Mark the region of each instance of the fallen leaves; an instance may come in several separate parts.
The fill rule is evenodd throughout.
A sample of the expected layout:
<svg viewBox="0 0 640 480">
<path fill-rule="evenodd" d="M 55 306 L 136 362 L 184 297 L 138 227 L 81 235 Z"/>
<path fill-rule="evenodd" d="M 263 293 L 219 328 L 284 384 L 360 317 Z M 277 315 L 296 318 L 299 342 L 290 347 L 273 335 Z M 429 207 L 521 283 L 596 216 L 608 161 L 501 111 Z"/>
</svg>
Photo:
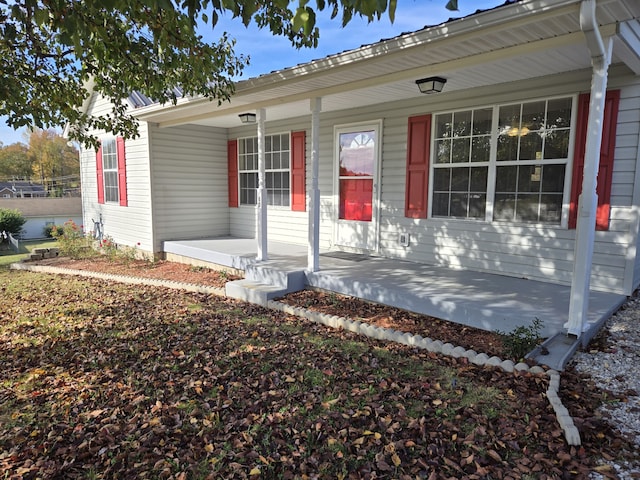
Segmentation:
<svg viewBox="0 0 640 480">
<path fill-rule="evenodd" d="M 626 445 L 594 418 L 590 410 L 571 406 L 593 434 L 580 450 L 567 447 L 544 394 L 546 381 L 527 374 L 508 374 L 397 345 L 381 343 L 252 306 L 218 298 L 153 288 L 30 274 L 13 274 L 0 280 L 5 289 L 14 293 L 0 306 L 0 399 L 0 473 L 9 478 L 196 478 L 433 478 L 561 478 L 599 468 L 594 462 L 602 453 L 614 456 Z M 576 381 L 571 387 L 573 401 L 585 406 L 595 395 Z"/>
</svg>

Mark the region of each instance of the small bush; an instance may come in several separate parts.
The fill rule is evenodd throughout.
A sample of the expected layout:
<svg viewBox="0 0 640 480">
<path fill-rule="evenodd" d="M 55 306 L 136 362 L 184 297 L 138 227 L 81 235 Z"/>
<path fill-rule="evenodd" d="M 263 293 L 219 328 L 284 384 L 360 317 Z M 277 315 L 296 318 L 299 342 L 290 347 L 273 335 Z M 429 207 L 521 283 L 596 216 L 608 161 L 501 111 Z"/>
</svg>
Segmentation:
<svg viewBox="0 0 640 480">
<path fill-rule="evenodd" d="M 542 339 L 540 332 L 543 326 L 543 322 L 536 317 L 530 326 L 520 326 L 507 333 L 496 330 L 496 333 L 501 336 L 502 342 L 505 349 L 506 353 L 516 359 L 522 359 L 539 344 Z"/>
<path fill-rule="evenodd" d="M 132 247 L 115 243 L 111 237 L 106 236 L 98 245 L 99 251 L 106 256 L 109 262 L 121 262 L 128 266 L 135 261 L 139 259 L 143 259 L 147 258 L 137 250 L 137 245 Z"/>
<path fill-rule="evenodd" d="M 62 227 L 54 226 L 51 231 L 52 236 L 57 240 L 62 255 L 75 259 L 91 257 L 95 253 L 92 247 L 92 241 L 89 237 L 85 236 L 83 229 L 70 219 Z"/>
<path fill-rule="evenodd" d="M 118 255 L 118 247 L 111 237 L 105 236 L 100 242 L 98 246 L 99 249 L 102 254 L 105 255 L 109 262 L 113 262 L 117 259 Z"/>
<path fill-rule="evenodd" d="M 20 211 L 13 209 L 0 209 L 0 233 L 3 232 L 10 233 L 16 235 L 20 233 L 26 221 Z"/>
<path fill-rule="evenodd" d="M 54 229 L 58 229 L 62 230 L 64 226 L 58 226 L 51 224 L 50 225 L 46 225 L 43 229 L 43 233 L 44 237 L 49 238 L 54 238 L 53 231 Z"/>
</svg>

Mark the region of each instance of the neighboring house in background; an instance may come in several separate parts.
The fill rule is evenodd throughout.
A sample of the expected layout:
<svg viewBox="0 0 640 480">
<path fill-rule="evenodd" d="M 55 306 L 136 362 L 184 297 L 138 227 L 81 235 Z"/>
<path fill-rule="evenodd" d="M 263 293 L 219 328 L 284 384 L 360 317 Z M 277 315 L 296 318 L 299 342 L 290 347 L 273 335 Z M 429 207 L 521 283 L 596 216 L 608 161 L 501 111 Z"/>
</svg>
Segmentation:
<svg viewBox="0 0 640 480">
<path fill-rule="evenodd" d="M 182 98 L 176 106 L 155 104 L 139 94 L 130 96 L 130 108 L 140 121 L 140 137 L 126 142 L 108 132 L 94 131 L 102 140 L 101 151 L 81 151 L 81 164 L 84 225 L 101 218 L 104 233 L 119 243 L 162 255 L 167 241 L 219 237 L 256 238 L 259 253 L 271 240 L 312 246 L 308 269 L 317 270 L 319 249 L 366 253 L 389 258 L 530 279 L 573 286 L 571 303 L 574 333 L 580 320 L 584 288 L 629 295 L 640 283 L 640 167 L 640 2 L 633 0 L 532 0 L 515 2 L 291 68 L 239 82 L 231 102 L 220 105 L 203 98 Z M 94 93 L 81 108 L 92 115 L 108 114 L 111 105 Z M 599 162 L 597 203 L 589 191 L 579 212 L 578 197 L 584 181 L 593 186 Z M 425 95 L 418 90 L 417 80 L 422 86 L 445 82 L 442 92 Z M 263 168 L 266 202 L 259 206 L 258 179 Z M 239 114 L 257 113 L 257 124 L 242 124 Z"/>
<path fill-rule="evenodd" d="M 56 225 L 60 226 L 70 220 L 74 221 L 77 225 L 82 225 L 82 205 L 80 197 L 67 197 L 63 198 L 30 198 L 10 199 L 0 198 L 0 209 L 14 209 L 20 211 L 26 220 L 20 238 L 24 240 L 32 239 L 45 238 L 44 231 L 46 226 Z"/>
<path fill-rule="evenodd" d="M 26 181 L 12 181 L 8 182 L 0 182 L 0 199 L 7 198 L 35 198 L 46 197 L 47 193 L 42 185 L 33 183 Z"/>
</svg>

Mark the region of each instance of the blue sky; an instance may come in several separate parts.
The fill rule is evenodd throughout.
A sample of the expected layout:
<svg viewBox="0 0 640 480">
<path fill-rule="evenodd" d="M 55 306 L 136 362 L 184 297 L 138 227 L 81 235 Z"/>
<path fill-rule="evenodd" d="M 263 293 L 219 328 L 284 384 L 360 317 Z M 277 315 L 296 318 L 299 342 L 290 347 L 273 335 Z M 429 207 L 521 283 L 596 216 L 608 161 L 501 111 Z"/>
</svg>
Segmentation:
<svg viewBox="0 0 640 480">
<path fill-rule="evenodd" d="M 468 15 L 479 9 L 491 8 L 504 3 L 504 0 L 458 0 L 459 11 L 452 12 L 445 9 L 447 0 L 399 0 L 393 25 L 386 16 L 378 22 L 368 23 L 364 20 L 355 17 L 343 30 L 340 25 L 340 19 L 330 20 L 327 14 L 320 13 L 318 20 L 320 31 L 319 47 L 315 49 L 294 49 L 286 39 L 272 36 L 267 30 L 261 31 L 253 27 L 245 28 L 239 20 L 223 16 L 215 29 L 226 30 L 237 40 L 236 53 L 250 56 L 251 64 L 246 68 L 242 78 L 249 78 L 352 49 L 384 39 L 394 37 L 402 33 L 418 30 L 428 25 L 437 25 L 452 17 L 460 17 Z M 0 142 L 5 145 L 24 141 L 24 129 L 17 131 L 6 125 L 5 117 L 0 117 Z M 204 38 L 215 38 L 211 33 L 203 31 Z"/>
</svg>

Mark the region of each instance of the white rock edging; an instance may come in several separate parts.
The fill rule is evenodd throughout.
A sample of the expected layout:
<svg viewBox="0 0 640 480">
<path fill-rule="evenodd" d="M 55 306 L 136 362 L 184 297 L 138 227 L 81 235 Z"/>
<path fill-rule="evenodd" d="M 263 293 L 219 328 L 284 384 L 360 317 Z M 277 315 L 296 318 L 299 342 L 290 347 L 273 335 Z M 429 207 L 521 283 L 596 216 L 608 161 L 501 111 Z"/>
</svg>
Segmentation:
<svg viewBox="0 0 640 480">
<path fill-rule="evenodd" d="M 544 373 L 544 369 L 538 366 L 529 367 L 526 363 L 513 364 L 511 360 L 503 360 L 496 356 L 490 358 L 484 353 L 477 354 L 474 350 L 467 350 L 462 347 L 423 337 L 372 325 L 362 322 L 312 311 L 299 307 L 295 307 L 272 300 L 267 302 L 267 308 L 303 318 L 333 328 L 340 328 L 376 339 L 396 342 L 456 358 L 465 357 L 472 363 L 480 367 L 489 366 L 500 368 L 509 374 L 515 371 L 536 374 Z M 10 265 L 10 269 L 43 273 L 64 274 L 115 281 L 126 284 L 158 286 L 198 293 L 206 293 L 225 297 L 225 289 L 194 284 L 123 275 L 119 275 L 49 266 L 15 263 Z M 549 385 L 546 395 L 560 425 L 564 432 L 567 444 L 578 447 L 581 443 L 579 432 L 568 411 L 559 398 L 560 375 L 557 371 L 548 370 Z"/>
<path fill-rule="evenodd" d="M 477 354 L 474 350 L 467 350 L 462 347 L 423 337 L 376 326 L 342 317 L 333 316 L 296 307 L 280 302 L 271 300 L 267 304 L 268 308 L 289 314 L 299 316 L 320 324 L 334 328 L 340 328 L 377 339 L 392 341 L 399 343 L 458 358 L 465 357 L 472 363 L 480 367 L 489 366 L 499 368 L 508 373 L 519 372 L 527 372 L 538 375 L 546 372 L 538 365 L 530 367 L 525 363 L 515 363 L 510 360 L 503 360 L 496 356 L 490 357 L 484 353 Z M 560 425 L 564 432 L 567 443 L 572 446 L 581 446 L 581 438 L 571 416 L 558 395 L 560 384 L 560 374 L 556 371 L 550 370 L 545 373 L 549 376 L 549 385 L 546 395 Z"/>
</svg>

